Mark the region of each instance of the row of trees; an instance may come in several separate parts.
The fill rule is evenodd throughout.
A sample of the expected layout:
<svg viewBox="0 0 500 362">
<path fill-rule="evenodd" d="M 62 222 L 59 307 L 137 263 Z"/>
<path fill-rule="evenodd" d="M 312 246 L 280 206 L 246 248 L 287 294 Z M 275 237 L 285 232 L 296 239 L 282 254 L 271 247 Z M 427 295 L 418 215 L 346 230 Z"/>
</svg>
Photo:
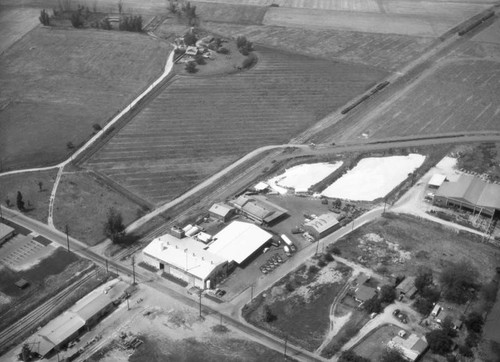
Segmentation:
<svg viewBox="0 0 500 362">
<path fill-rule="evenodd" d="M 196 12 L 196 6 L 192 6 L 190 2 L 188 2 L 179 6 L 179 1 L 169 0 L 168 9 L 171 13 L 176 15 L 180 18 L 184 16 L 187 20 L 188 25 L 192 26 L 197 25 L 198 21 L 198 16 Z"/>
<path fill-rule="evenodd" d="M 383 310 L 384 306 L 390 304 L 394 302 L 396 298 L 396 291 L 394 287 L 390 285 L 385 285 L 381 287 L 381 288 L 379 293 L 369 300 L 363 304 L 363 308 L 369 313 L 379 313 Z"/>
</svg>

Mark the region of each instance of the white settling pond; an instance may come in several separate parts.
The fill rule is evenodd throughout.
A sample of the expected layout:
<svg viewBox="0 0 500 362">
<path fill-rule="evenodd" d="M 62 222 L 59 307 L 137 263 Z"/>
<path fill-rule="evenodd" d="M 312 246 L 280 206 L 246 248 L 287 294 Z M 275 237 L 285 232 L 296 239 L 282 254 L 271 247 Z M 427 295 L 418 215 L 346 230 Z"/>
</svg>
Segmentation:
<svg viewBox="0 0 500 362">
<path fill-rule="evenodd" d="M 298 165 L 286 170 L 285 173 L 273 178 L 268 181 L 270 187 L 281 194 L 285 194 L 290 191 L 295 192 L 307 191 L 313 185 L 321 181 L 342 166 L 343 161 L 332 163 L 319 163 Z"/>
<path fill-rule="evenodd" d="M 400 183 L 407 178 L 409 174 L 421 166 L 425 159 L 425 156 L 418 154 L 410 154 L 406 156 L 374 157 L 361 159 L 356 166 L 322 192 L 323 196 L 360 201 L 371 201 L 385 196 Z"/>
</svg>

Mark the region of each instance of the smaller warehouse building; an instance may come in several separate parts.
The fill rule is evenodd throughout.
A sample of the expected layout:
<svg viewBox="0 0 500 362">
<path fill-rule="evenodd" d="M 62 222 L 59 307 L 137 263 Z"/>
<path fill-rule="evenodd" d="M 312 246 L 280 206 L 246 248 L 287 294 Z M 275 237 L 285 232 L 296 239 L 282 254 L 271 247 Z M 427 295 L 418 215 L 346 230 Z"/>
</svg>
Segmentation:
<svg viewBox="0 0 500 362">
<path fill-rule="evenodd" d="M 303 228 L 317 240 L 318 240 L 328 235 L 334 231 L 340 228 L 339 222 L 334 213 L 328 213 L 319 216 L 311 221 L 305 223 Z"/>
<path fill-rule="evenodd" d="M 242 195 L 231 202 L 241 213 L 250 219 L 260 224 L 270 225 L 276 222 L 288 214 L 287 210 L 262 198 L 254 198 L 248 195 Z"/>
<path fill-rule="evenodd" d="M 1 245 L 9 239 L 14 236 L 15 232 L 14 228 L 2 223 L 0 223 L 0 245 Z"/>
<path fill-rule="evenodd" d="M 436 189 L 437 189 L 442 186 L 442 185 L 446 180 L 446 176 L 441 174 L 434 174 L 428 183 L 429 188 Z"/>
<path fill-rule="evenodd" d="M 42 358 L 63 347 L 72 340 L 83 333 L 94 325 L 113 308 L 115 302 L 122 297 L 128 285 L 126 283 L 116 280 L 110 282 L 88 294 L 65 312 L 51 321 L 31 336 L 26 342 L 33 346 L 31 351 L 36 353 Z"/>
<path fill-rule="evenodd" d="M 404 357 L 410 361 L 415 361 L 426 351 L 428 347 L 428 343 L 423 338 L 419 337 L 415 334 L 411 334 L 406 337 L 395 336 L 392 340 L 388 342 L 388 348 L 395 348 L 400 350 Z"/>
<path fill-rule="evenodd" d="M 212 206 L 209 210 L 209 215 L 213 218 L 221 221 L 226 222 L 235 214 L 235 210 L 234 207 L 232 207 L 224 203 L 217 203 L 212 205 Z"/>
</svg>

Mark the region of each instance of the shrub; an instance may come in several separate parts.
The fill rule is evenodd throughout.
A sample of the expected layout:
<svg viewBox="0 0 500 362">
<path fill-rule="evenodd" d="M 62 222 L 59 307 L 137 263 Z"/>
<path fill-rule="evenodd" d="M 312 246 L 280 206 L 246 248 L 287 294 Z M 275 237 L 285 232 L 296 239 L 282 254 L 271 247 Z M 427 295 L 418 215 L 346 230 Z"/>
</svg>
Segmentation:
<svg viewBox="0 0 500 362">
<path fill-rule="evenodd" d="M 469 358 L 474 356 L 473 352 L 471 348 L 465 345 L 460 345 L 458 348 L 458 350 L 460 354 L 461 355 Z"/>
<path fill-rule="evenodd" d="M 289 292 L 293 292 L 295 289 L 295 285 L 291 282 L 289 282 L 285 284 L 285 289 Z"/>
<path fill-rule="evenodd" d="M 382 307 L 381 302 L 376 295 L 369 300 L 368 300 L 363 303 L 363 308 L 369 313 L 379 313 L 382 311 Z"/>
<path fill-rule="evenodd" d="M 103 19 L 100 24 L 100 27 L 105 30 L 112 30 L 112 26 L 108 18 L 107 17 Z"/>
<path fill-rule="evenodd" d="M 95 131 L 99 131 L 103 128 L 97 123 L 94 123 L 93 126 L 92 126 Z"/>
<path fill-rule="evenodd" d="M 310 265 L 308 270 L 308 274 L 310 275 L 315 274 L 319 271 L 319 268 L 318 267 L 314 265 Z"/>
<path fill-rule="evenodd" d="M 381 302 L 391 304 L 389 303 L 393 303 L 396 298 L 396 291 L 394 287 L 389 285 L 384 285 L 381 287 L 380 294 L 380 298 Z"/>
<path fill-rule="evenodd" d="M 243 69 L 247 69 L 253 66 L 257 60 L 256 56 L 253 53 L 246 58 L 244 59 L 242 63 L 242 67 Z"/>
<path fill-rule="evenodd" d="M 465 345 L 471 348 L 476 347 L 478 344 L 480 340 L 480 335 L 474 332 L 470 331 L 469 331 L 467 336 L 465 340 Z"/>
<path fill-rule="evenodd" d="M 471 312 L 467 317 L 464 322 L 464 323 L 468 330 L 477 333 L 481 333 L 484 322 L 483 319 L 479 313 L 475 312 Z"/>
<path fill-rule="evenodd" d="M 224 47 L 220 47 L 217 51 L 218 53 L 223 54 L 229 54 L 229 50 L 228 49 Z"/>
<path fill-rule="evenodd" d="M 341 250 L 337 247 L 332 244 L 330 244 L 327 248 L 327 252 L 328 252 L 335 255 L 341 255 Z"/>
<path fill-rule="evenodd" d="M 429 314 L 432 311 L 433 307 L 433 303 L 427 299 L 419 296 L 413 305 L 416 311 L 425 316 Z"/>
<path fill-rule="evenodd" d="M 196 73 L 197 71 L 196 62 L 192 61 L 186 63 L 185 70 L 189 73 Z"/>
<path fill-rule="evenodd" d="M 430 348 L 432 352 L 439 354 L 444 355 L 451 351 L 451 349 L 453 342 L 446 332 L 440 329 L 436 329 L 426 334 L 426 338 L 428 342 Z"/>
<path fill-rule="evenodd" d="M 76 12 L 71 15 L 71 23 L 73 27 L 78 28 L 83 27 L 84 23 L 82 16 L 77 12 Z"/>
<path fill-rule="evenodd" d="M 223 333 L 227 333 L 229 330 L 226 326 L 221 324 L 217 324 L 211 328 L 213 332 L 221 334 Z"/>
<path fill-rule="evenodd" d="M 142 25 L 143 21 L 142 16 L 134 16 L 130 15 L 132 16 L 125 16 L 121 18 L 119 25 L 119 30 L 134 32 L 142 32 Z"/>
<path fill-rule="evenodd" d="M 326 266 L 327 264 L 323 259 L 319 259 L 317 264 L 319 268 L 322 268 Z"/>
<path fill-rule="evenodd" d="M 75 148 L 74 144 L 70 141 L 69 143 L 68 141 L 66 145 L 69 150 L 70 148 L 70 150 Z"/>
<path fill-rule="evenodd" d="M 269 306 L 265 304 L 264 309 L 263 321 L 267 323 L 270 323 L 276 320 L 277 318 L 278 317 L 274 314 L 272 312 Z"/>
<path fill-rule="evenodd" d="M 246 37 L 244 36 L 238 36 L 236 40 L 236 44 L 237 48 L 240 48 L 246 45 L 247 41 Z"/>
<path fill-rule="evenodd" d="M 450 264 L 447 268 L 444 269 L 440 277 L 440 280 L 444 290 L 444 298 L 449 301 L 460 304 L 464 303 L 470 299 L 471 295 L 470 291 L 476 289 L 478 286 L 478 278 L 479 274 L 476 268 L 466 260 L 459 262 Z"/>
<path fill-rule="evenodd" d="M 249 51 L 248 50 L 244 48 L 241 48 L 239 49 L 241 54 L 245 56 L 248 56 L 249 55 Z"/>
<path fill-rule="evenodd" d="M 200 54 L 199 54 L 195 56 L 195 61 L 198 65 L 202 65 L 206 64 L 205 58 Z"/>
</svg>

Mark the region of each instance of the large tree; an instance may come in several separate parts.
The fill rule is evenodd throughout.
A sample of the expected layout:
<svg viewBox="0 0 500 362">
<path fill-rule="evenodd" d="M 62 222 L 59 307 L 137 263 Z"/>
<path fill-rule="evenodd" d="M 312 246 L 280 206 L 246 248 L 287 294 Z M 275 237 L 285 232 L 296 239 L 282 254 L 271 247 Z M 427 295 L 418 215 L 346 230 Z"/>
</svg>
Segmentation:
<svg viewBox="0 0 500 362">
<path fill-rule="evenodd" d="M 443 295 L 446 300 L 460 304 L 464 303 L 471 298 L 471 291 L 472 291 L 478 288 L 478 280 L 479 274 L 477 270 L 470 262 L 463 260 L 463 261 L 452 263 L 443 270 L 440 279 L 443 289 Z"/>
<path fill-rule="evenodd" d="M 450 352 L 453 345 L 453 342 L 446 332 L 440 329 L 436 329 L 426 334 L 426 338 L 430 348 L 433 353 L 444 355 Z"/>
<path fill-rule="evenodd" d="M 431 286 L 433 283 L 433 273 L 431 269 L 427 268 L 420 268 L 416 277 L 415 282 L 414 284 L 418 291 L 422 291 L 425 287 Z"/>
<path fill-rule="evenodd" d="M 123 221 L 122 215 L 115 208 L 111 207 L 108 212 L 107 220 L 104 226 L 104 234 L 108 237 L 114 242 L 119 242 L 122 237 L 123 237 L 125 228 Z"/>
<path fill-rule="evenodd" d="M 484 321 L 480 314 L 476 312 L 471 312 L 467 317 L 464 322 L 465 325 L 469 331 L 472 331 L 476 333 L 481 333 L 484 322 Z"/>
<path fill-rule="evenodd" d="M 25 209 L 25 204 L 23 200 L 23 197 L 20 191 L 18 191 L 17 194 L 16 200 L 17 206 L 20 211 L 24 211 Z"/>
<path fill-rule="evenodd" d="M 380 290 L 380 298 L 381 302 L 390 304 L 393 303 L 396 298 L 396 291 L 394 287 L 390 285 L 383 285 Z"/>
</svg>

